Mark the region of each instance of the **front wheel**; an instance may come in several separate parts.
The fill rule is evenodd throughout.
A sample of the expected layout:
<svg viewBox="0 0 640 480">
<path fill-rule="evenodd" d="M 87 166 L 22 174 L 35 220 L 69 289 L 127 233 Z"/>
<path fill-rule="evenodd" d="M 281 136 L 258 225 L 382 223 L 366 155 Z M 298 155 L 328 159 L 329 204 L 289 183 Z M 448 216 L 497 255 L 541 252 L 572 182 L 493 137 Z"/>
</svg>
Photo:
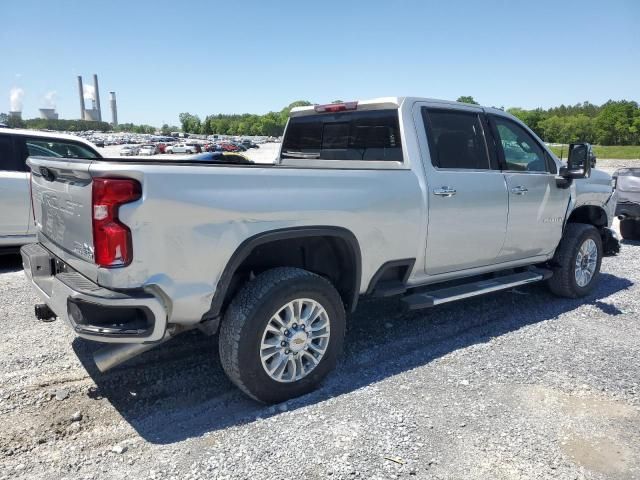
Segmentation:
<svg viewBox="0 0 640 480">
<path fill-rule="evenodd" d="M 334 369 L 343 345 L 345 329 L 345 312 L 340 295 L 328 280 L 308 271 L 296 268 L 282 267 L 266 271 L 247 283 L 233 300 L 227 310 L 220 330 L 219 347 L 222 366 L 230 380 L 252 398 L 265 403 L 277 403 L 313 391 L 329 372 Z"/>
<path fill-rule="evenodd" d="M 602 241 L 599 231 L 592 225 L 577 223 L 571 223 L 566 226 L 565 231 L 551 263 L 553 275 L 548 281 L 548 286 L 553 293 L 560 296 L 571 298 L 577 298 L 587 296 L 595 286 L 597 277 L 600 270 L 603 253 Z"/>
</svg>

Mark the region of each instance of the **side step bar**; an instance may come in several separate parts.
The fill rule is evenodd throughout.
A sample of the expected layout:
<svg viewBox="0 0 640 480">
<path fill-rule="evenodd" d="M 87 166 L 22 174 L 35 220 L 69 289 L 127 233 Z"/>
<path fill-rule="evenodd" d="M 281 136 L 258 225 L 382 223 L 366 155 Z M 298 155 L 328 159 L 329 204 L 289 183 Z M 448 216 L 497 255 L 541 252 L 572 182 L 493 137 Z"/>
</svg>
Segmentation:
<svg viewBox="0 0 640 480">
<path fill-rule="evenodd" d="M 408 310 L 415 310 L 427 308 L 461 299 L 472 297 L 515 287 L 548 279 L 552 276 L 551 270 L 536 268 L 525 272 L 516 273 L 485 280 L 478 281 L 452 287 L 407 295 L 402 300 Z"/>
</svg>

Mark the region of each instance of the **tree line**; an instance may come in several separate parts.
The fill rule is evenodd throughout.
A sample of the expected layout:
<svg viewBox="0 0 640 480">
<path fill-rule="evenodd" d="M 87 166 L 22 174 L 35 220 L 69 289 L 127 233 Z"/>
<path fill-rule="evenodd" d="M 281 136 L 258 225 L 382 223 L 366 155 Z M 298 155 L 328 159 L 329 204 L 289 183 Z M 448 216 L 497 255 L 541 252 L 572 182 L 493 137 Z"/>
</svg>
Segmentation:
<svg viewBox="0 0 640 480">
<path fill-rule="evenodd" d="M 299 100 L 292 103 L 278 112 L 269 112 L 263 115 L 249 114 L 224 114 L 208 115 L 202 121 L 199 116 L 186 112 L 180 114 L 179 119 L 183 132 L 209 135 L 213 134 L 228 135 L 280 136 L 283 132 L 291 109 L 297 106 L 307 106 L 313 104 L 308 101 Z"/>
<path fill-rule="evenodd" d="M 640 145 L 640 108 L 637 102 L 624 100 L 610 100 L 602 105 L 594 105 L 588 101 L 574 105 L 563 105 L 546 109 L 538 108 L 529 110 L 517 107 L 507 109 L 510 113 L 521 119 L 545 141 L 551 143 L 568 143 L 584 141 L 600 145 Z M 291 109 L 296 106 L 309 106 L 312 102 L 300 100 L 292 103 L 278 112 L 270 112 L 264 115 L 248 114 L 219 114 L 209 115 L 202 119 L 197 115 L 186 112 L 179 114 L 180 127 L 164 124 L 159 131 L 165 135 L 180 130 L 187 133 L 233 135 L 279 136 L 283 133 Z M 108 122 L 95 122 L 80 120 L 50 120 L 38 118 L 23 120 L 0 113 L 0 122 L 12 127 L 72 131 L 122 131 L 136 133 L 155 133 L 158 129 L 150 125 L 138 125 L 131 123 L 120 124 L 114 128 Z M 462 102 L 477 104 L 472 96 L 464 96 L 457 99 Z"/>
<path fill-rule="evenodd" d="M 0 123 L 4 124 L 12 128 L 23 128 L 41 130 L 66 131 L 73 132 L 87 131 L 91 130 L 98 131 L 108 131 L 112 130 L 112 126 L 107 122 L 103 122 L 80 120 L 50 119 L 35 118 L 23 120 L 14 116 L 10 116 L 4 113 L 0 113 Z"/>
<path fill-rule="evenodd" d="M 599 106 L 586 102 L 567 106 L 563 105 L 547 109 L 539 109 L 527 110 L 519 108 L 511 108 L 507 110 L 523 121 L 545 141 L 551 143 L 572 143 L 585 141 L 593 144 L 604 145 L 640 145 L 640 109 L 637 102 L 624 100 L 616 101 L 611 100 Z"/>
</svg>

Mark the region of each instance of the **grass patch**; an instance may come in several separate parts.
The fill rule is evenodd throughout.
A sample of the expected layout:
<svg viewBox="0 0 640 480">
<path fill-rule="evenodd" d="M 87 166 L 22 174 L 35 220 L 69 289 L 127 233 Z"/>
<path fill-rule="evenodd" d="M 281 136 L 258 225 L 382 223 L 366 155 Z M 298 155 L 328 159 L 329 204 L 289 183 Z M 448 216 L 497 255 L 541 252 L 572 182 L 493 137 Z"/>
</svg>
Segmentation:
<svg viewBox="0 0 640 480">
<path fill-rule="evenodd" d="M 596 158 L 607 159 L 639 160 L 640 160 L 640 145 L 636 146 L 601 146 L 595 145 L 593 147 Z M 562 150 L 562 158 L 566 161 L 568 149 L 568 145 L 562 146 L 550 146 L 550 148 L 559 158 Z"/>
</svg>

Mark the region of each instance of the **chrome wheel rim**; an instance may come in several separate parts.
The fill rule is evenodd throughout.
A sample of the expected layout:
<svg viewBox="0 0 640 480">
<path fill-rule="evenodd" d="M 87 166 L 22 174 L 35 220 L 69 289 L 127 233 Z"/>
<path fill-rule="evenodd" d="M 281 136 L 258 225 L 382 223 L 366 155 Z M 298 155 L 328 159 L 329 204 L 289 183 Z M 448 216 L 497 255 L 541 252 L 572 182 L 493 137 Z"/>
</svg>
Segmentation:
<svg viewBox="0 0 640 480">
<path fill-rule="evenodd" d="M 302 298 L 293 300 L 278 309 L 268 322 L 263 333 L 260 346 L 260 355 L 262 366 L 269 377 L 277 382 L 288 383 L 298 381 L 310 374 L 317 366 L 325 355 L 329 344 L 330 334 L 330 319 L 324 307 L 316 301 L 311 299 Z"/>
<path fill-rule="evenodd" d="M 589 238 L 583 242 L 576 257 L 575 268 L 575 279 L 578 286 L 583 287 L 587 286 L 591 281 L 595 273 L 598 259 L 598 251 L 596 243 L 593 239 Z"/>
</svg>

